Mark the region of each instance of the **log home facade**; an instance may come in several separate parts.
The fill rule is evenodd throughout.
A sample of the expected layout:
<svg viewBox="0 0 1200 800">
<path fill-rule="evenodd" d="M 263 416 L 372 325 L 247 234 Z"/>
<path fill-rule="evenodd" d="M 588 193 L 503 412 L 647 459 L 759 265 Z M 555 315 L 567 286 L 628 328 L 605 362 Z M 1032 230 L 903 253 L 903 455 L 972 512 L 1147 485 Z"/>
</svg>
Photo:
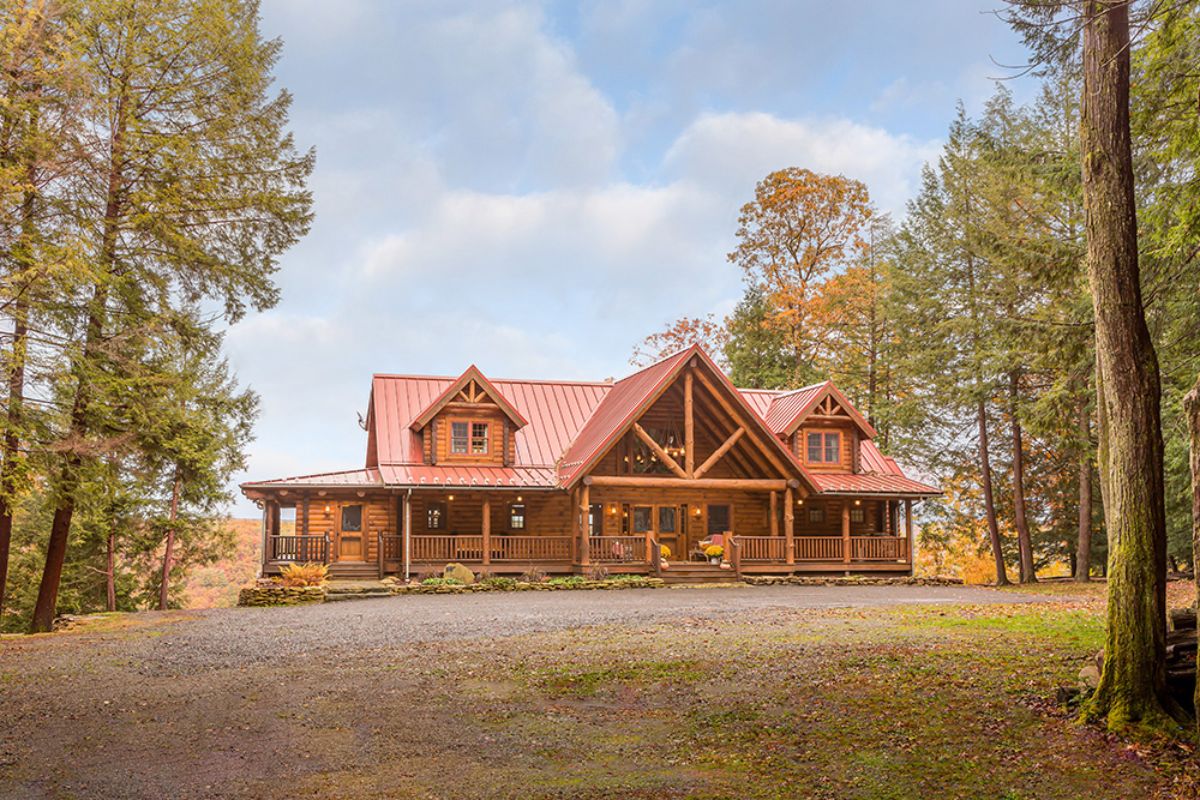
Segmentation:
<svg viewBox="0 0 1200 800">
<path fill-rule="evenodd" d="M 450 562 L 462 562 L 478 572 L 518 574 L 535 567 L 547 573 L 581 573 L 599 565 L 611 572 L 678 574 L 705 560 L 698 544 L 718 535 L 725 544 L 725 574 L 912 573 L 912 504 L 939 491 L 909 478 L 874 445 L 875 430 L 829 381 L 793 391 L 737 390 L 701 348 L 692 346 L 616 382 L 491 381 L 473 366 L 457 378 L 375 375 L 368 405 L 366 463 L 363 469 L 244 483 L 241 491 L 263 508 L 263 574 L 274 574 L 287 562 L 327 561 L 334 576 L 360 577 L 434 572 Z"/>
</svg>

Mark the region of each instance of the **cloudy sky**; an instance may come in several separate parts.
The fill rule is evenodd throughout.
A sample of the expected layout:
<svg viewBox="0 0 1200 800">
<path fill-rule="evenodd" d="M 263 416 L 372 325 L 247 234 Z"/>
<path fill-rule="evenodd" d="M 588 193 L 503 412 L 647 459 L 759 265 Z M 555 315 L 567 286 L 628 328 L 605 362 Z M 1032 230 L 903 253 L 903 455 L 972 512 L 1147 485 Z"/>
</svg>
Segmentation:
<svg viewBox="0 0 1200 800">
<path fill-rule="evenodd" d="M 245 480 L 362 466 L 365 436 L 358 426 L 373 372 L 457 374 L 473 361 L 491 377 L 601 378 L 622 375 L 635 342 L 682 314 L 728 313 L 742 292 L 740 272 L 726 261 L 738 209 L 768 171 L 792 165 L 864 180 L 878 206 L 898 216 L 917 185 L 921 164 L 935 157 L 957 100 L 975 111 L 1024 53 L 1017 39 L 991 12 L 1000 0 L 923 0 L 919 2 L 594 0 L 575 4 L 369 0 L 264 0 L 263 33 L 286 42 L 277 78 L 294 95 L 293 126 L 299 145 L 316 147 L 315 222 L 310 235 L 281 261 L 281 304 L 230 329 L 226 348 L 241 380 L 261 394 L 262 412 Z M 240 495 L 237 515 L 256 514 Z M 1020 98 L 1028 87 L 1009 82 Z"/>
</svg>

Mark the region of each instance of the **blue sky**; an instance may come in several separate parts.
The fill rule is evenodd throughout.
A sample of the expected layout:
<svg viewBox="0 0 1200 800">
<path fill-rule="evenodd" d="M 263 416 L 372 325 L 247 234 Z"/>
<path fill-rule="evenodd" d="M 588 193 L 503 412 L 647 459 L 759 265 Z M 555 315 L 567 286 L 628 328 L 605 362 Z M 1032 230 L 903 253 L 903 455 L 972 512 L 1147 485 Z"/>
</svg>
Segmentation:
<svg viewBox="0 0 1200 800">
<path fill-rule="evenodd" d="M 792 165 L 864 180 L 878 206 L 900 217 L 925 161 L 935 158 L 957 101 L 976 111 L 1011 65 L 1025 59 L 1018 38 L 991 13 L 1000 0 L 925 0 L 918 2 L 651 2 L 620 0 L 574 4 L 347 0 L 263 0 L 263 33 L 285 41 L 277 82 L 294 94 L 293 127 L 299 146 L 316 146 L 315 221 L 310 235 L 282 259 L 280 305 L 231 328 L 225 345 L 241 381 L 259 392 L 263 407 L 244 480 L 362 466 L 365 436 L 358 426 L 373 372 L 457 374 L 473 361 L 492 377 L 602 378 L 627 373 L 630 351 L 641 338 L 681 315 L 726 314 L 741 294 L 741 275 L 727 260 L 738 209 L 767 172 Z M 236 515 L 254 516 L 253 506 L 239 496 Z M 1009 85 L 1021 100 L 1033 87 L 1016 80 Z"/>
</svg>

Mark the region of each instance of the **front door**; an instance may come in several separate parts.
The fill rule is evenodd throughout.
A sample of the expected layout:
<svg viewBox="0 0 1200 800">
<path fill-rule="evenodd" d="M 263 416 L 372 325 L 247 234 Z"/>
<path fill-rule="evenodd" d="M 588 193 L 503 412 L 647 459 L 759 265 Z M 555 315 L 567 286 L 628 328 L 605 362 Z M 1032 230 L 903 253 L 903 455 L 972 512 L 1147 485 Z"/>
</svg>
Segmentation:
<svg viewBox="0 0 1200 800">
<path fill-rule="evenodd" d="M 365 544 L 363 527 L 363 506 L 358 504 L 340 506 L 338 519 L 339 525 L 337 533 L 337 561 L 364 561 Z"/>
<path fill-rule="evenodd" d="M 632 507 L 633 518 L 632 533 L 636 535 L 643 535 L 648 532 L 662 545 L 668 546 L 672 558 L 684 558 L 683 552 L 687 545 L 686 540 L 683 534 L 681 517 L 685 508 L 670 505 L 654 506 L 647 505 Z"/>
</svg>

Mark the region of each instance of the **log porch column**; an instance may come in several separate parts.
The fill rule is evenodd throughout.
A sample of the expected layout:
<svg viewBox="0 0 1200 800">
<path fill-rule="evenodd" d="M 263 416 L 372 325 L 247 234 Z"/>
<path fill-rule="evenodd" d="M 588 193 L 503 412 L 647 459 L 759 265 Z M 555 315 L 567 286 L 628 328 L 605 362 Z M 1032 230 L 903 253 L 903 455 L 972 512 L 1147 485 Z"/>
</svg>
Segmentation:
<svg viewBox="0 0 1200 800">
<path fill-rule="evenodd" d="M 770 519 L 769 532 L 770 536 L 775 537 L 779 535 L 778 504 L 778 493 L 772 490 L 769 494 L 769 509 Z"/>
<path fill-rule="evenodd" d="M 585 566 L 590 565 L 590 533 L 588 523 L 590 488 L 587 484 L 583 484 L 579 493 L 579 503 L 575 515 L 578 519 L 578 524 L 580 531 L 580 563 Z"/>
<path fill-rule="evenodd" d="M 266 502 L 263 506 L 261 531 L 262 545 L 262 552 L 261 565 L 264 570 L 270 555 L 269 550 L 270 543 L 269 538 L 269 510 Z M 260 575 L 264 573 L 260 569 Z"/>
<path fill-rule="evenodd" d="M 786 563 L 794 566 L 795 560 L 794 517 L 795 500 L 792 489 L 789 485 L 784 494 L 784 531 L 786 539 L 785 546 Z"/>
<path fill-rule="evenodd" d="M 908 498 L 905 502 L 905 526 L 908 543 L 908 559 L 910 567 L 910 573 L 912 572 L 914 563 L 914 534 L 912 520 L 912 500 Z"/>
<path fill-rule="evenodd" d="M 490 500 L 486 496 L 482 503 L 482 522 L 481 526 L 482 542 L 482 564 L 486 566 L 490 565 L 491 557 L 490 549 L 491 539 Z"/>
<path fill-rule="evenodd" d="M 850 504 L 848 500 L 843 500 L 842 504 L 841 527 L 843 546 L 843 562 L 848 565 L 851 561 L 850 511 Z"/>
</svg>

